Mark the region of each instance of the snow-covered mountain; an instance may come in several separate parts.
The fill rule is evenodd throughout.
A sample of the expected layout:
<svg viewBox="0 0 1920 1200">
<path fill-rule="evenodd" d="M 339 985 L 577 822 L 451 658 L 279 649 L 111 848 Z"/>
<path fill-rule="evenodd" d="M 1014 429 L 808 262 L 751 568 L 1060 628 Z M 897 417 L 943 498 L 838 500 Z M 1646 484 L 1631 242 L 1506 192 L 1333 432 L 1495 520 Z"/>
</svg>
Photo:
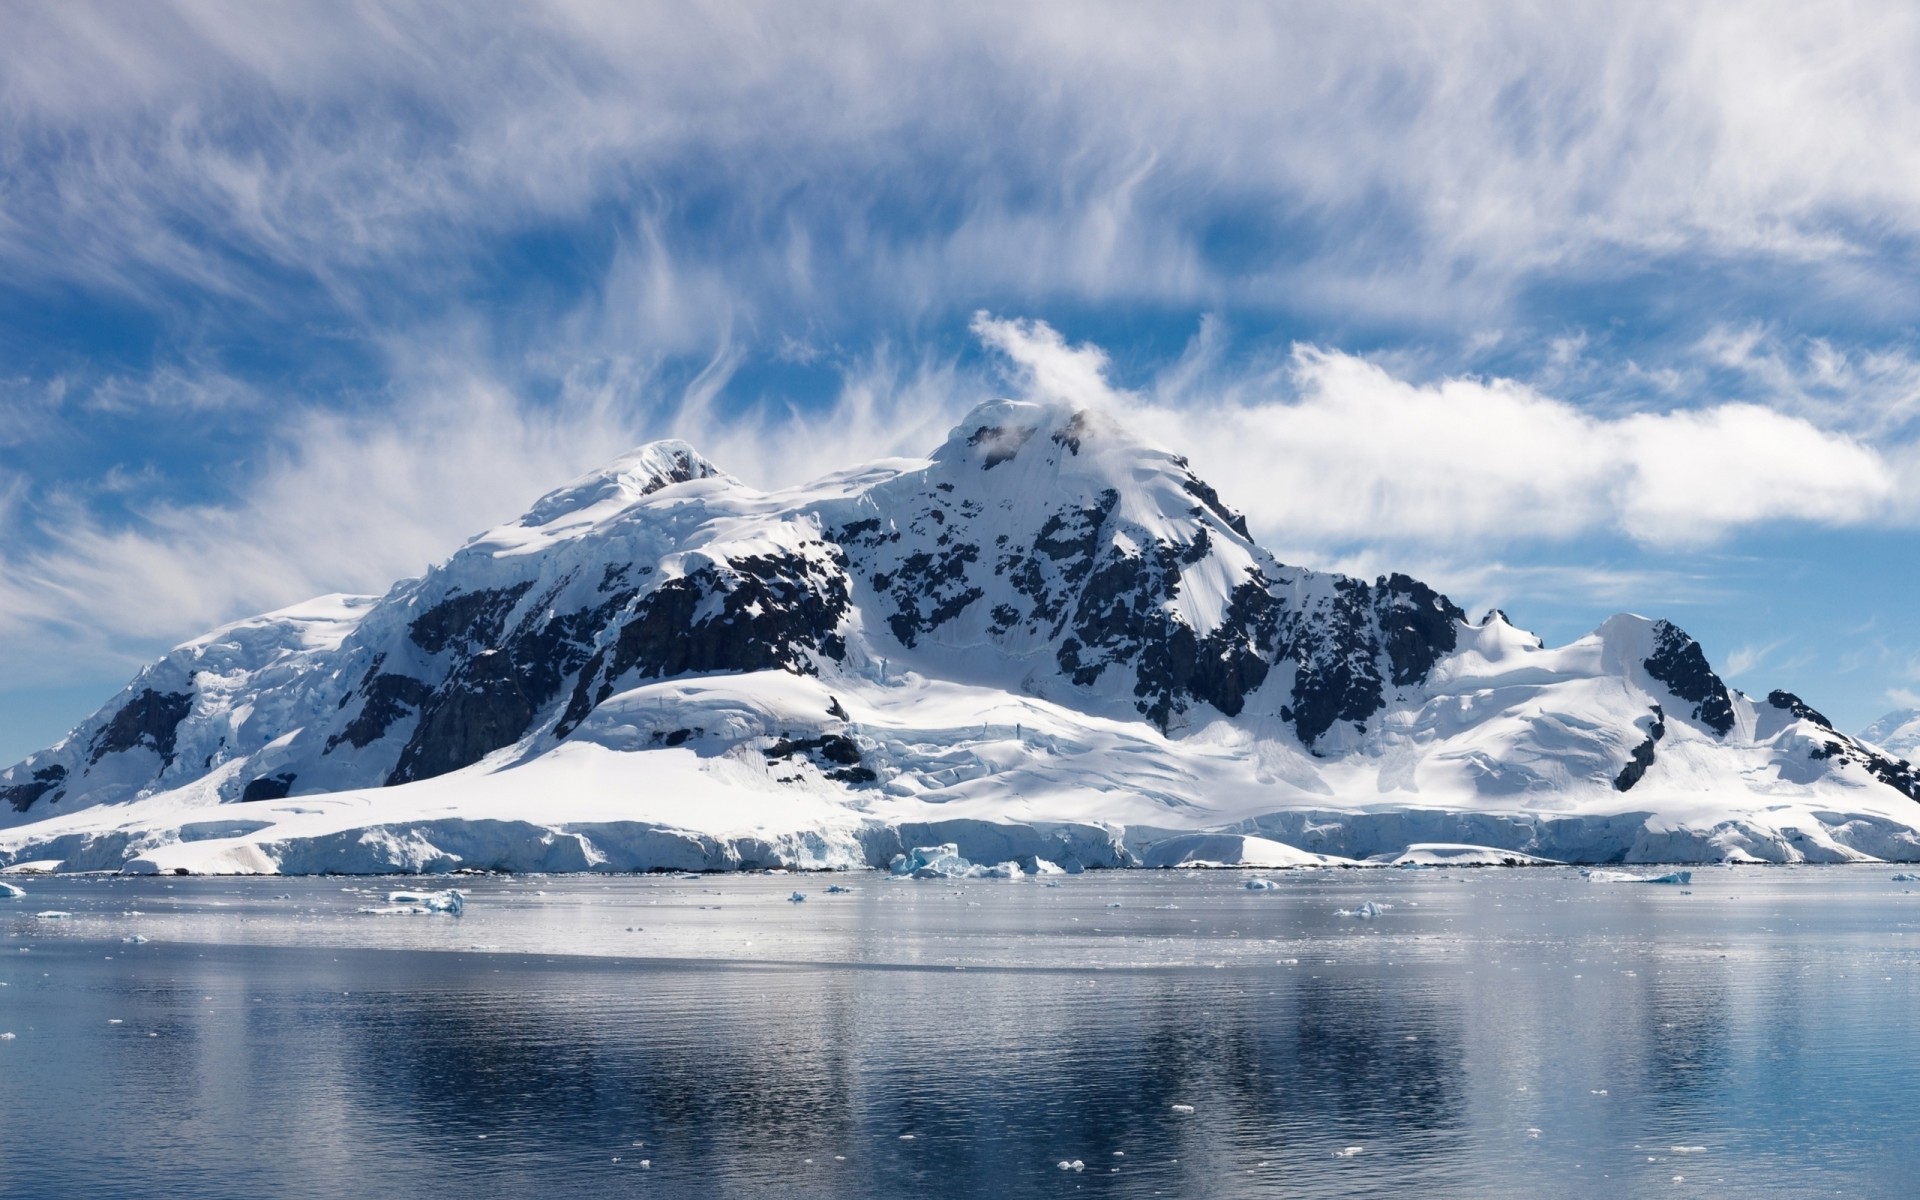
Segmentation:
<svg viewBox="0 0 1920 1200">
<path fill-rule="evenodd" d="M 1120 865 L 1180 832 L 1227 831 L 1341 856 L 1375 854 L 1414 842 L 1467 841 L 1568 860 L 1920 858 L 1920 780 L 1903 760 L 1845 734 L 1789 693 L 1754 700 L 1724 685 L 1695 641 L 1670 623 L 1622 614 L 1571 645 L 1548 649 L 1496 611 L 1476 621 L 1430 587 L 1399 574 L 1368 581 L 1282 565 L 1249 538 L 1245 522 L 1186 463 L 1093 411 L 1006 401 L 977 408 L 927 460 L 889 460 L 772 494 L 732 479 L 682 442 L 656 442 L 541 499 L 519 520 L 476 537 L 438 568 L 379 597 L 332 596 L 225 627 L 174 649 L 57 745 L 0 773 L 0 861 L 57 860 L 71 869 L 359 870 L 485 867 L 610 869 L 880 863 L 903 846 L 956 840 L 970 856 Z"/>
<path fill-rule="evenodd" d="M 1907 708 L 1888 713 L 1860 733 L 1859 739 L 1892 754 L 1911 759 L 1920 748 L 1920 709 Z"/>
</svg>

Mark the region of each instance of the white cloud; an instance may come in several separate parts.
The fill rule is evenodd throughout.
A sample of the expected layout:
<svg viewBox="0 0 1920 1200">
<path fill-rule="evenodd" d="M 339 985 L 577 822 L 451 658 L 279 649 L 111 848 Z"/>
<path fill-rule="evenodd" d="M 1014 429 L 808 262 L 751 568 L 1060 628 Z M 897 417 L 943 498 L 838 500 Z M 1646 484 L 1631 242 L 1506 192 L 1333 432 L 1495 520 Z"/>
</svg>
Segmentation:
<svg viewBox="0 0 1920 1200">
<path fill-rule="evenodd" d="M 406 367 L 393 406 L 356 414 L 301 407 L 265 437 L 257 460 L 243 467 L 230 496 L 207 503 L 136 502 L 132 519 L 107 519 L 80 494 L 63 494 L 27 509 L 22 478 L 0 472 L 0 527 L 10 530 L 0 557 L 0 666 L 15 683 L 70 677 L 77 669 L 127 666 L 220 622 L 334 591 L 379 592 L 445 558 L 469 536 L 520 514 L 536 497 L 650 437 L 683 436 L 728 472 L 755 486 L 780 487 L 876 458 L 924 453 L 938 444 L 958 410 L 985 396 L 949 362 L 879 351 L 846 364 L 841 390 L 831 404 L 813 408 L 726 405 L 722 394 L 738 356 L 724 344 L 692 382 L 673 390 L 643 365 L 624 360 L 570 373 L 551 402 L 530 402 L 499 381 L 464 367 L 474 352 L 458 338 L 438 349 L 398 341 L 388 349 Z M 115 476 L 94 491 L 134 492 Z"/>
<path fill-rule="evenodd" d="M 1118 392 L 1104 380 L 1105 358 L 1095 348 L 1070 346 L 1045 323 L 975 320 L 984 339 L 1010 357 L 1035 393 L 1120 408 L 1164 444 L 1178 447 L 1268 538 L 1283 544 L 1391 543 L 1480 548 L 1614 531 L 1651 545 L 1698 545 L 1765 522 L 1853 523 L 1885 516 L 1897 497 L 1899 474 L 1875 448 L 1798 418 L 1746 403 L 1601 418 L 1510 380 L 1448 379 L 1432 384 L 1413 384 L 1358 356 L 1309 346 L 1296 347 L 1283 377 L 1261 372 L 1225 385 L 1193 361 L 1165 380 L 1204 395 Z"/>
<path fill-rule="evenodd" d="M 1268 8 L 994 2 L 926 9 L 860 3 L 836 11 L 767 2 L 645 7 L 583 0 L 465 6 L 458 21 L 398 3 L 282 5 L 159 0 L 139 7 L 51 4 L 13 12 L 0 60 L 7 145 L 0 148 L 0 259 L 19 277 L 108 283 L 141 292 L 179 280 L 267 302 L 272 266 L 311 274 L 352 305 L 371 294 L 358 272 L 405 263 L 417 272 L 458 273 L 461 247 L 480 234 L 577 217 L 602 204 L 663 214 L 685 233 L 691 204 L 711 224 L 702 247 L 742 293 L 777 278 L 790 304 L 874 302 L 920 311 L 990 295 L 1254 301 L 1479 323 L 1529 279 L 1618 271 L 1624 260 L 1692 253 L 1793 264 L 1809 286 L 1915 300 L 1903 257 L 1886 255 L 1887 236 L 1920 234 L 1919 10 L 1895 2 L 1846 4 L 1845 15 L 1786 3 L 1618 4 L 1600 8 L 1314 3 Z M 1310 230 L 1275 255 L 1208 250 L 1207 232 L 1224 219 Z"/>
</svg>

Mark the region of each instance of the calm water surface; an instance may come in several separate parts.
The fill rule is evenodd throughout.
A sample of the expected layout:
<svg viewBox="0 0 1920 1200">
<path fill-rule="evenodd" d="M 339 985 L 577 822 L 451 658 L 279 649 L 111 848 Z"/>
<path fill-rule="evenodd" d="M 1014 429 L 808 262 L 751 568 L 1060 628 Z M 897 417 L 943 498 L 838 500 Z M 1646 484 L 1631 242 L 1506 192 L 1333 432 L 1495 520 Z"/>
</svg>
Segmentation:
<svg viewBox="0 0 1920 1200">
<path fill-rule="evenodd" d="M 1920 897 L 1888 867 L 1697 869 L 1692 888 L 1591 883 L 1568 869 L 1277 874 L 1278 891 L 1247 892 L 1244 872 L 1099 873 L 1055 881 L 889 882 L 877 877 L 467 878 L 464 917 L 362 915 L 402 881 L 34 878 L 1 911 L 0 1087 L 0 1195 L 505 1196 L 586 1194 L 684 1196 L 1884 1195 L 1920 1195 Z M 1390 907 L 1372 921 L 1335 915 L 1368 899 Z"/>
</svg>

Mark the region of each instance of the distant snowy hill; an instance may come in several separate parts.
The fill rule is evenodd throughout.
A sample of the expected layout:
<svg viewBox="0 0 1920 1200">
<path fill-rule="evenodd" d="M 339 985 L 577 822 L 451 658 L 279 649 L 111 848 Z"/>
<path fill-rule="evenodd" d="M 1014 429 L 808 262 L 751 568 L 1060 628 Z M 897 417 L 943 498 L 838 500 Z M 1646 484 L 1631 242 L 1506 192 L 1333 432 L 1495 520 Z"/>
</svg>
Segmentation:
<svg viewBox="0 0 1920 1200">
<path fill-rule="evenodd" d="M 1496 612 L 1474 621 L 1432 588 L 1399 574 L 1368 581 L 1286 566 L 1251 541 L 1244 520 L 1181 459 L 1088 410 L 1003 401 L 977 408 L 927 460 L 886 461 L 771 494 L 732 479 L 682 442 L 656 442 L 539 500 L 521 520 L 477 536 L 438 568 L 379 597 L 332 596 L 225 627 L 174 649 L 58 744 L 0 773 L 0 861 L 56 860 L 68 869 L 230 870 L 626 869 L 883 863 L 901 848 L 953 840 L 973 859 L 1128 865 L 1175 836 L 1213 830 L 1344 857 L 1396 852 L 1415 842 L 1473 843 L 1571 861 L 1920 859 L 1920 781 L 1885 738 L 1852 739 L 1789 693 L 1755 700 L 1724 685 L 1695 641 L 1667 622 L 1620 614 L 1574 644 L 1549 649 Z"/>
<path fill-rule="evenodd" d="M 1920 748 L 1920 709 L 1902 709 L 1887 714 L 1859 734 L 1861 740 L 1904 758 L 1912 758 Z"/>
</svg>

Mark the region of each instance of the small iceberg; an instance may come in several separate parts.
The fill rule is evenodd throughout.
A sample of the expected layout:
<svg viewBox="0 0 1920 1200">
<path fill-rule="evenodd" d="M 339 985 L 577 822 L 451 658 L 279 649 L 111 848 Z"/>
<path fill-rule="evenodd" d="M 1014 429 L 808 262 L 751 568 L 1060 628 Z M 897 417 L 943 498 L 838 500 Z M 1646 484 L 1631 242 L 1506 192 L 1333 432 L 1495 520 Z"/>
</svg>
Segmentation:
<svg viewBox="0 0 1920 1200">
<path fill-rule="evenodd" d="M 4 882 L 0 882 L 0 898 L 22 898 L 27 895 L 26 891 L 18 886 Z"/>
<path fill-rule="evenodd" d="M 1897 873 L 1891 877 L 1893 882 L 1920 882 L 1920 874 L 1906 872 Z M 20 894 L 16 888 L 15 894 Z"/>
<path fill-rule="evenodd" d="M 1280 884 L 1273 880 L 1262 878 L 1251 878 L 1245 881 L 1244 888 L 1250 891 L 1260 891 L 1279 890 Z"/>
<path fill-rule="evenodd" d="M 788 898 L 789 903 L 804 903 L 807 899 L 806 894 L 795 889 Z"/>
<path fill-rule="evenodd" d="M 975 864 L 959 855 L 957 843 L 946 843 L 936 846 L 914 848 L 908 852 L 895 855 L 890 864 L 890 873 L 894 878 L 943 879 L 1019 878 L 1026 874 L 1018 862 L 1009 861 L 994 865 Z"/>
<path fill-rule="evenodd" d="M 371 915 L 422 915 L 442 913 L 454 916 L 463 915 L 465 895 L 455 888 L 437 892 L 396 891 L 388 893 L 386 906 L 361 908 L 358 912 Z"/>
<path fill-rule="evenodd" d="M 1336 916 L 1366 920 L 1370 920 L 1382 915 L 1390 909 L 1390 905 L 1367 901 L 1351 910 L 1336 910 Z"/>
<path fill-rule="evenodd" d="M 1692 872 L 1688 870 L 1681 870 L 1651 877 L 1635 875 L 1623 872 L 1604 870 L 1582 870 L 1580 874 L 1592 883 L 1630 883 L 1690 886 Z"/>
<path fill-rule="evenodd" d="M 825 890 L 827 894 L 850 894 L 853 890 L 852 888 L 836 884 L 831 884 Z"/>
<path fill-rule="evenodd" d="M 46 910 L 35 914 L 38 919 L 48 920 L 63 919 L 68 919 L 74 915 L 70 912 L 61 910 Z"/>
<path fill-rule="evenodd" d="M 1410 845 L 1398 856 L 1381 856 L 1392 866 L 1402 868 L 1489 866 L 1540 866 L 1563 865 L 1557 861 L 1510 850 L 1471 844 L 1439 843 L 1418 843 Z"/>
</svg>

